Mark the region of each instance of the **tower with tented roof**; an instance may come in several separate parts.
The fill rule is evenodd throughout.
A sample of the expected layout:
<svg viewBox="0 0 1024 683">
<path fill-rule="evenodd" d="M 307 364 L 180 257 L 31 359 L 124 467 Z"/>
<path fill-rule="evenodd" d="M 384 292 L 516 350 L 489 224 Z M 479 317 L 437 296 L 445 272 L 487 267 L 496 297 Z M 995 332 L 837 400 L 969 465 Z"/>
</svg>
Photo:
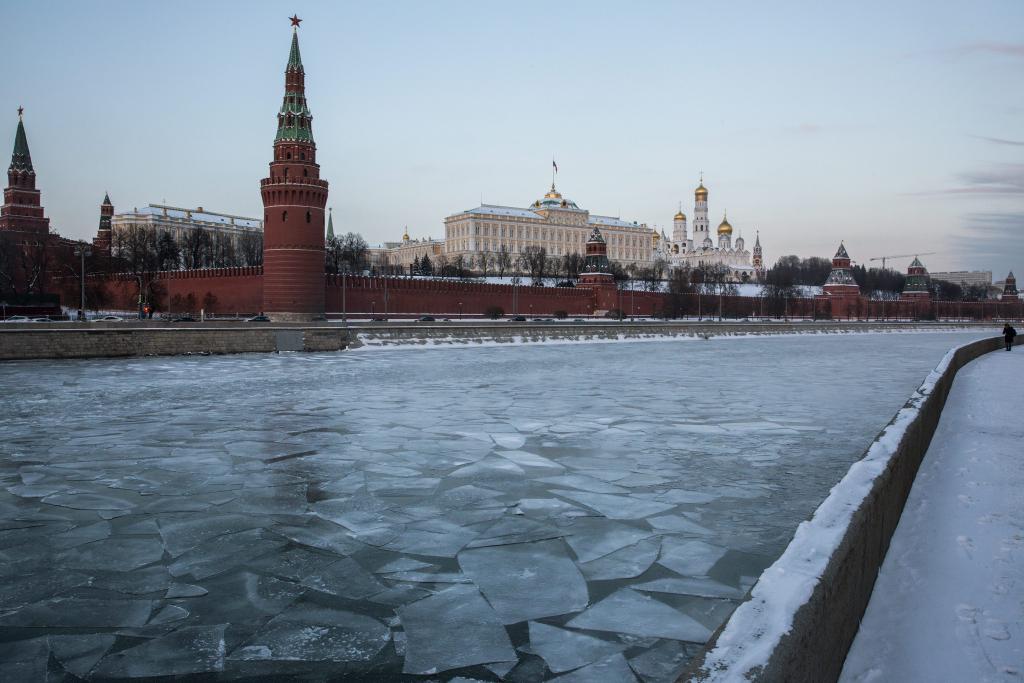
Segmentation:
<svg viewBox="0 0 1024 683">
<path fill-rule="evenodd" d="M 927 270 L 918 257 L 915 257 L 908 268 L 905 284 L 902 292 L 900 298 L 904 300 L 912 300 L 931 299 L 930 278 Z"/>
<path fill-rule="evenodd" d="M 1019 301 L 1019 295 L 1014 274 L 1011 270 L 1005 279 L 1004 286 L 1000 299 L 1005 302 L 1014 302 Z"/>
<path fill-rule="evenodd" d="M 320 168 L 316 161 L 316 147 L 312 130 L 312 115 L 308 107 L 305 92 L 305 75 L 300 53 L 297 29 L 301 20 L 296 16 L 291 18 L 294 29 L 285 74 L 285 93 L 277 118 L 277 127 L 268 177 L 260 181 L 264 210 L 263 309 L 273 320 L 307 320 L 322 316 L 325 309 L 325 219 L 328 183 L 320 177 Z"/>
<path fill-rule="evenodd" d="M 96 251 L 109 256 L 111 250 L 112 236 L 112 219 L 114 212 L 114 207 L 109 197 L 109 193 L 105 193 L 103 201 L 100 207 L 100 218 L 97 233 L 93 240 L 93 246 Z"/>
<path fill-rule="evenodd" d="M 0 208 L 0 230 L 27 233 L 37 237 L 49 235 L 49 219 L 45 217 L 44 210 L 41 204 L 41 192 L 36 187 L 36 175 L 32 162 L 24 122 L 24 110 L 19 106 L 18 119 L 13 150 L 8 171 L 8 185 L 5 189 L 3 204 Z"/>
</svg>

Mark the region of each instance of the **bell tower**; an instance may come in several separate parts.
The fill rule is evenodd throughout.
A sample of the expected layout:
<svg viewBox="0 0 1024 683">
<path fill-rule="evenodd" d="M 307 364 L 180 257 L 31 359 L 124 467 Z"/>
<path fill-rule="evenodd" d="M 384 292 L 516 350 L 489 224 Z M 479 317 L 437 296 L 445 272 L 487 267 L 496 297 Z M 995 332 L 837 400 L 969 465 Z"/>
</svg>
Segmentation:
<svg viewBox="0 0 1024 683">
<path fill-rule="evenodd" d="M 304 76 L 297 33 L 301 18 L 292 16 L 293 35 L 285 76 L 285 94 L 278 116 L 278 123 L 268 177 L 260 181 L 264 210 L 263 311 L 274 320 L 311 320 L 325 313 L 325 265 L 324 230 L 328 183 L 320 178 L 312 129 L 312 116 L 306 102 Z"/>
</svg>

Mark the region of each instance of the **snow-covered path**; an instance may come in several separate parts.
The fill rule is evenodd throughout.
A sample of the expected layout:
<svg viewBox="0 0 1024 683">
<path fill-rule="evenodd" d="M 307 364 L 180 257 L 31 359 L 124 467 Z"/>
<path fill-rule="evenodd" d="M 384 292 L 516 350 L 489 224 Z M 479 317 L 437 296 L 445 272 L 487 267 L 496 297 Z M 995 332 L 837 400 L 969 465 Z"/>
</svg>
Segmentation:
<svg viewBox="0 0 1024 683">
<path fill-rule="evenodd" d="M 957 375 L 935 435 L 913 487 L 879 575 L 870 603 L 839 680 L 847 682 L 880 681 L 1019 681 L 1024 679 L 1024 422 L 1024 347 L 1009 353 L 997 350 L 967 365 Z"/>
</svg>

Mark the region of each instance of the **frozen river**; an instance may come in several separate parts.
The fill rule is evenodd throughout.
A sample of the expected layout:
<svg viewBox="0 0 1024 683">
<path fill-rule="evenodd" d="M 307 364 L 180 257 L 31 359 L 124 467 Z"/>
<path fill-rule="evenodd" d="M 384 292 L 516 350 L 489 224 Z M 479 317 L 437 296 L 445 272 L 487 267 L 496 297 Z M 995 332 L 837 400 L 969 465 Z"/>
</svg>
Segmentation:
<svg viewBox="0 0 1024 683">
<path fill-rule="evenodd" d="M 349 353 L 15 363 L 0 364 L 0 411 L 4 432 L 0 460 L 0 679 L 38 681 L 48 665 L 53 676 L 112 678 L 219 672 L 226 678 L 350 676 L 352 680 L 476 680 L 668 681 L 729 615 L 745 592 L 950 346 L 981 336 L 977 332 L 759 338 L 446 349 L 365 350 Z"/>
</svg>

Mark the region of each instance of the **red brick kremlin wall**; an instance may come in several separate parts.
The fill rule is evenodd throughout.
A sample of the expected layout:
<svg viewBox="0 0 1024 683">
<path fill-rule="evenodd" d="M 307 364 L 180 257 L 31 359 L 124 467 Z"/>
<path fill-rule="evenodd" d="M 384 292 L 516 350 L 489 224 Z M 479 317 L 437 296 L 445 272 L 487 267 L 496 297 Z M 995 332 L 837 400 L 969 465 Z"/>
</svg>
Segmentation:
<svg viewBox="0 0 1024 683">
<path fill-rule="evenodd" d="M 329 315 L 342 313 L 344 287 L 344 310 L 350 314 L 405 315 L 457 315 L 460 311 L 466 315 L 482 315 L 490 306 L 499 306 L 508 314 L 552 316 L 556 311 L 565 311 L 569 316 L 599 314 L 619 307 L 626 315 L 649 316 L 668 310 L 670 315 L 739 318 L 899 319 L 1024 319 L 1024 302 L 878 301 L 860 297 L 831 300 L 825 297 L 778 299 L 755 297 L 686 294 L 676 297 L 661 293 L 618 291 L 613 288 L 600 289 L 520 286 L 441 280 L 327 275 L 325 286 L 326 311 Z M 144 276 L 147 282 L 154 282 L 152 302 L 158 312 L 198 312 L 201 308 L 218 315 L 261 312 L 263 297 L 263 276 L 259 267 L 149 273 Z M 103 289 L 104 310 L 136 311 L 138 290 L 137 278 L 128 274 L 110 278 L 89 277 L 86 296 L 92 301 L 92 291 Z M 79 279 L 67 277 L 57 281 L 64 304 L 74 307 L 78 300 Z"/>
</svg>

